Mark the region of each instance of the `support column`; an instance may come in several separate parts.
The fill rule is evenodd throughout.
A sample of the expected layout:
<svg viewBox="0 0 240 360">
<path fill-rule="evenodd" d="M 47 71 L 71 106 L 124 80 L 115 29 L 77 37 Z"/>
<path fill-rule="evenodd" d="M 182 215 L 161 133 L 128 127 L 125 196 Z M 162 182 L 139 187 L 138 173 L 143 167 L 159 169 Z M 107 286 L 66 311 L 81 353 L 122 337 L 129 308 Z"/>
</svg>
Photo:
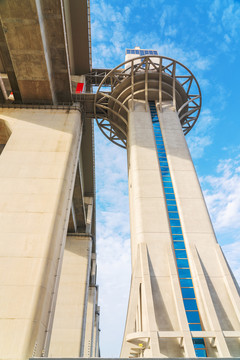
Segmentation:
<svg viewBox="0 0 240 360">
<path fill-rule="evenodd" d="M 172 276 L 169 261 L 172 242 L 170 229 L 158 160 L 152 124 L 150 110 L 146 111 L 144 102 L 134 100 L 134 106 L 129 106 L 130 110 L 128 121 L 128 149 L 129 191 L 131 230 L 132 262 L 132 285 L 132 289 L 129 300 L 129 306 L 124 337 L 122 348 L 121 357 L 133 356 L 160 357 L 182 357 L 184 353 L 178 339 L 180 330 L 187 331 L 185 318 L 185 327 L 180 323 L 175 302 L 171 278 Z M 141 264 L 136 250 L 143 247 L 146 249 L 146 259 L 148 263 L 148 269 Z M 139 304 L 142 304 L 141 311 L 141 328 L 139 332 L 137 320 Z M 144 293 L 147 283 L 152 292 L 141 295 L 138 289 L 140 284 L 144 284 L 141 288 Z M 185 341 L 189 348 L 187 353 L 194 357 L 193 345 Z M 161 338 L 161 332 L 171 332 L 170 338 Z M 153 299 L 150 313 L 149 299 Z M 174 339 L 174 332 L 177 333 Z M 190 330 L 187 335 L 190 336 Z"/>
<path fill-rule="evenodd" d="M 87 306 L 91 262 L 92 244 L 92 239 L 87 236 L 80 236 L 75 235 L 71 236 L 68 235 L 65 249 L 56 308 L 49 352 L 48 356 L 51 357 L 73 357 L 71 358 L 82 356 L 83 352 L 86 326 Z"/>
<path fill-rule="evenodd" d="M 0 257 L 0 359 L 19 360 L 27 359 L 32 356 L 41 356 L 43 350 L 46 343 L 46 337 L 51 331 L 51 319 L 54 309 L 54 304 L 57 288 L 58 275 L 61 264 L 63 249 L 65 242 L 77 162 L 79 154 L 82 124 L 80 114 L 77 110 L 56 110 L 2 109 L 0 115 L 1 120 L 11 129 L 12 133 L 0 157 Z"/>
<path fill-rule="evenodd" d="M 83 356 L 87 358 L 93 356 L 93 347 L 94 327 L 95 318 L 96 298 L 96 294 L 97 296 L 96 290 L 96 286 L 91 286 L 89 287 L 88 298 L 87 310 L 86 325 L 85 340 L 84 351 Z"/>
</svg>

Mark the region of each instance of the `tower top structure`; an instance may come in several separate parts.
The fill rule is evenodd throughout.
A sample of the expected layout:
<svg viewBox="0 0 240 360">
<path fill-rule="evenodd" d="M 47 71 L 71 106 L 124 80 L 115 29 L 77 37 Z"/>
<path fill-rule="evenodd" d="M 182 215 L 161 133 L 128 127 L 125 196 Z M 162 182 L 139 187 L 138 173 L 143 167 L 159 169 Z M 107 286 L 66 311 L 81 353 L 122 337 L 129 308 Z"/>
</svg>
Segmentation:
<svg viewBox="0 0 240 360">
<path fill-rule="evenodd" d="M 178 114 L 184 134 L 187 134 L 195 124 L 199 116 L 201 105 L 201 93 L 199 85 L 193 73 L 185 66 L 176 60 L 166 57 L 157 55 L 157 50 L 127 49 L 125 61 L 107 73 L 101 82 L 95 95 L 94 106 L 94 112 L 100 129 L 109 140 L 125 149 L 127 145 L 128 116 L 131 105 L 134 100 L 139 100 L 144 101 L 147 109 L 148 101 L 157 101 L 160 109 L 164 100 L 172 103 L 173 108 Z"/>
</svg>

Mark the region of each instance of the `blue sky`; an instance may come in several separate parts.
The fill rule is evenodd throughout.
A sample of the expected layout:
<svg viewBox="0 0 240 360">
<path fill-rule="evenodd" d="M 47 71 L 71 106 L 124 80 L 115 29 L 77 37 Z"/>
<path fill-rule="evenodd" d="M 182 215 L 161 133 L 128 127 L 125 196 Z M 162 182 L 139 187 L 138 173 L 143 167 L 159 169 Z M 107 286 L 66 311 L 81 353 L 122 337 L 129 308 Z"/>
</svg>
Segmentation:
<svg viewBox="0 0 240 360">
<path fill-rule="evenodd" d="M 240 98 L 239 84 L 240 78 L 240 1 L 235 0 L 167 0 L 128 1 L 108 0 L 91 0 L 92 44 L 93 67 L 104 68 L 112 68 L 124 61 L 125 49 L 138 46 L 144 49 L 155 49 L 161 55 L 173 58 L 183 63 L 192 71 L 200 84 L 203 100 L 202 110 L 198 121 L 193 129 L 186 137 L 205 197 L 218 240 L 221 245 L 239 283 L 240 281 L 240 118 L 239 112 Z M 96 149 L 97 228 L 98 280 L 100 287 L 101 325 L 101 353 L 103 357 L 119 357 L 128 299 L 130 276 L 130 253 L 126 151 L 110 143 L 96 127 L 95 135 Z"/>
</svg>

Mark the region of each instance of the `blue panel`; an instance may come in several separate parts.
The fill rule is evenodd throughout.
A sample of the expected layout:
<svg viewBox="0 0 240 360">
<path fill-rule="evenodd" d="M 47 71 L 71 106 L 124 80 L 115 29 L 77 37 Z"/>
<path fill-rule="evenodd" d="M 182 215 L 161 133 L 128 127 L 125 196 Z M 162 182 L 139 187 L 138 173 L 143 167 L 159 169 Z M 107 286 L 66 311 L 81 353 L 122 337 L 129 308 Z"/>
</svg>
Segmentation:
<svg viewBox="0 0 240 360">
<path fill-rule="evenodd" d="M 180 241 L 184 241 L 183 236 L 184 235 L 174 235 L 172 236 L 174 241 L 176 240 Z"/>
<path fill-rule="evenodd" d="M 167 181 L 171 181 L 171 177 L 168 175 L 169 176 L 166 175 L 161 177 L 164 179 L 162 180 Z"/>
<path fill-rule="evenodd" d="M 182 234 L 182 230 L 181 227 L 171 227 L 172 234 Z"/>
<path fill-rule="evenodd" d="M 178 269 L 179 277 L 182 278 L 190 278 L 191 280 L 191 276 L 190 269 L 180 268 Z"/>
<path fill-rule="evenodd" d="M 170 224 L 171 228 L 173 226 L 179 226 L 180 227 L 181 226 L 180 221 L 181 220 L 172 219 L 174 220 L 170 219 Z"/>
<path fill-rule="evenodd" d="M 166 199 L 166 200 L 167 205 L 175 205 L 176 207 L 176 200 L 174 199 Z"/>
<path fill-rule="evenodd" d="M 201 331 L 202 329 L 202 328 L 201 324 L 189 324 L 189 327 L 190 331 Z"/>
<path fill-rule="evenodd" d="M 185 243 L 182 241 L 174 241 L 173 245 L 174 243 L 174 247 L 175 251 L 177 249 L 185 249 Z"/>
<path fill-rule="evenodd" d="M 178 212 L 169 212 L 169 218 L 172 219 L 179 219 L 179 215 Z"/>
<path fill-rule="evenodd" d="M 163 181 L 164 190 L 167 194 L 167 190 L 170 188 L 173 189 L 172 183 L 171 182 L 167 182 Z"/>
<path fill-rule="evenodd" d="M 161 166 L 160 167 L 163 173 L 165 174 L 169 173 L 169 171 L 168 167 L 164 166 L 159 165 Z"/>
<path fill-rule="evenodd" d="M 183 298 L 185 299 L 192 298 L 192 299 L 195 298 L 195 293 L 193 288 L 181 288 Z"/>
<path fill-rule="evenodd" d="M 196 356 L 201 357 L 207 357 L 207 355 L 206 350 L 202 349 L 197 349 L 199 350 L 195 350 Z"/>
<path fill-rule="evenodd" d="M 164 189 L 165 193 L 169 193 L 168 192 L 169 189 L 173 190 L 173 187 L 171 182 L 163 182 Z M 172 191 L 169 192 L 172 193 Z"/>
<path fill-rule="evenodd" d="M 172 184 L 169 180 L 169 182 L 165 182 L 164 180 L 163 184 L 164 190 L 166 194 L 171 193 L 172 193 L 173 187 L 172 188 Z M 171 191 L 167 191 L 170 189 L 171 189 Z"/>
<path fill-rule="evenodd" d="M 140 50 L 140 55 L 144 55 L 145 52 L 142 50 Z"/>
<path fill-rule="evenodd" d="M 174 192 L 173 188 L 168 187 L 164 187 L 164 190 L 166 194 L 174 194 Z M 179 225 L 181 224 L 177 225 L 177 226 L 181 226 Z"/>
<path fill-rule="evenodd" d="M 187 254 L 185 250 L 176 250 L 175 252 L 176 258 L 187 258 Z"/>
<path fill-rule="evenodd" d="M 177 267 L 180 268 L 189 268 L 189 266 L 188 259 L 176 259 L 177 261 Z"/>
<path fill-rule="evenodd" d="M 171 200 L 175 200 L 175 198 L 174 194 L 166 194 L 166 199 Z"/>
<path fill-rule="evenodd" d="M 194 348 L 198 349 L 202 349 L 205 348 L 205 343 L 203 338 L 192 338 L 194 346 Z"/>
<path fill-rule="evenodd" d="M 168 211 L 177 211 L 177 206 L 175 205 L 167 205 Z"/>
<path fill-rule="evenodd" d="M 189 323 L 201 324 L 200 323 L 200 319 L 198 311 L 186 311 L 187 318 Z"/>
<path fill-rule="evenodd" d="M 177 211 L 177 206 L 171 205 L 167 205 L 168 211 Z"/>
<path fill-rule="evenodd" d="M 193 283 L 191 278 L 188 279 L 184 278 L 180 278 L 179 281 L 180 279 L 180 286 L 183 287 L 193 287 Z"/>
<path fill-rule="evenodd" d="M 171 184 L 172 187 L 172 182 L 170 178 L 168 179 L 163 179 L 163 184 L 167 186 L 167 184 Z M 167 157 L 163 157 L 166 159 L 167 159 Z"/>
<path fill-rule="evenodd" d="M 160 164 L 161 168 L 162 168 L 166 167 L 168 170 L 168 162 L 166 161 L 161 161 Z"/>
<path fill-rule="evenodd" d="M 188 299 L 186 300 L 182 300 L 184 301 L 184 305 L 186 310 L 198 310 L 198 309 L 197 305 L 196 300 L 192 299 Z"/>
</svg>

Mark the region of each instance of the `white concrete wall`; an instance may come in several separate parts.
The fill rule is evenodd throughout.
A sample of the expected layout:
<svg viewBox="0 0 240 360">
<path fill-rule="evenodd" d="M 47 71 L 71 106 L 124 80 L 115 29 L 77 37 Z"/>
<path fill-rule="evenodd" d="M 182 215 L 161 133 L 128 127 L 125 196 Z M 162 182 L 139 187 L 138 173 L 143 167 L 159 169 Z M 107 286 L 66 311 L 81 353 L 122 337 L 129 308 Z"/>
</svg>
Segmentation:
<svg viewBox="0 0 240 360">
<path fill-rule="evenodd" d="M 8 359 L 21 360 L 29 358 L 33 355 L 40 356 L 44 346 L 49 317 L 49 312 L 53 296 L 56 272 L 59 263 L 58 259 L 61 249 L 61 243 L 64 246 L 67 229 L 73 183 L 79 150 L 81 130 L 81 119 L 79 111 L 53 110 L 15 109 L 0 109 L 0 119 L 6 122 L 12 133 L 0 157 L 0 359 Z"/>
<path fill-rule="evenodd" d="M 228 356 L 229 354 L 233 356 L 240 355 L 240 346 L 238 338 L 232 339 L 227 351 L 225 341 L 221 332 L 228 331 L 240 330 L 240 306 L 239 295 L 234 285 L 232 277 L 227 267 L 216 239 L 212 225 L 195 170 L 188 148 L 177 114 L 172 111 L 170 107 L 166 105 L 162 113 L 159 113 L 160 122 L 171 174 L 181 222 L 188 254 L 195 289 L 198 300 L 198 305 L 205 331 L 215 331 L 219 336 L 218 356 Z M 216 349 L 211 347 L 207 340 L 209 356 L 217 356 Z"/>
<path fill-rule="evenodd" d="M 92 238 L 80 236 L 68 236 L 65 249 L 60 281 L 56 308 L 49 352 L 48 357 L 76 357 L 83 356 L 84 343 L 85 339 L 86 323 L 88 297 L 89 287 L 89 280 L 91 263 L 92 243 Z"/>
</svg>

